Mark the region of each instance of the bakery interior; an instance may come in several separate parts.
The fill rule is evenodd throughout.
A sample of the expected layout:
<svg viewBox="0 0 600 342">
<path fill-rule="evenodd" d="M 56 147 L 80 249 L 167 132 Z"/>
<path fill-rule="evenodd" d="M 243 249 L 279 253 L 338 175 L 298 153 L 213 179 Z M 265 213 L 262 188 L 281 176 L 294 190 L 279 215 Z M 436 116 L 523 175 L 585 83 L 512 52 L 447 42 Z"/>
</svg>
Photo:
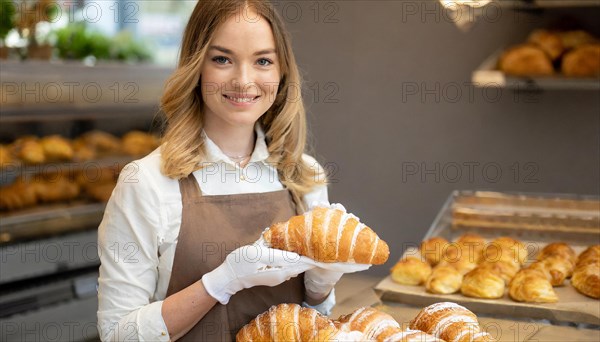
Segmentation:
<svg viewBox="0 0 600 342">
<path fill-rule="evenodd" d="M 361 272 L 344 275 L 336 287 L 337 303 L 330 317 L 321 317 L 328 327 L 360 329 L 373 340 L 405 341 L 404 329 L 423 330 L 414 340 L 449 340 L 514 341 L 600 341 L 600 20 L 600 0 L 445 0 L 375 1 L 273 1 L 291 34 L 295 55 L 304 80 L 302 89 L 309 130 L 309 153 L 328 171 L 329 201 L 342 204 L 390 246 L 387 261 Z M 121 168 L 158 147 L 163 121 L 158 103 L 166 79 L 175 68 L 182 31 L 196 1 L 50 1 L 0 0 L 0 170 L 0 341 L 96 341 L 97 279 L 98 275 L 97 228 Z M 427 312 L 468 316 L 475 321 L 469 332 L 456 334 L 422 323 Z M 388 328 L 353 327 L 351 319 L 365 313 L 381 319 Z"/>
</svg>

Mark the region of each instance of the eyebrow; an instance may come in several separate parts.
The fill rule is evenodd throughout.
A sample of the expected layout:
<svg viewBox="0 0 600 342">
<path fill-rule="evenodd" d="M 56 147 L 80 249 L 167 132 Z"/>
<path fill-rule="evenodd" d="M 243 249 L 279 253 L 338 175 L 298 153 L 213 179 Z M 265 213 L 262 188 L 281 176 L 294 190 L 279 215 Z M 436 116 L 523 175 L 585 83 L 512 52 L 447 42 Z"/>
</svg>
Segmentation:
<svg viewBox="0 0 600 342">
<path fill-rule="evenodd" d="M 231 55 L 235 55 L 232 50 L 226 48 L 221 46 L 215 45 L 211 45 L 208 50 L 217 50 Z M 265 54 L 276 53 L 276 49 L 264 49 L 266 50 L 261 50 L 254 53 L 253 56 L 263 55 Z"/>
</svg>

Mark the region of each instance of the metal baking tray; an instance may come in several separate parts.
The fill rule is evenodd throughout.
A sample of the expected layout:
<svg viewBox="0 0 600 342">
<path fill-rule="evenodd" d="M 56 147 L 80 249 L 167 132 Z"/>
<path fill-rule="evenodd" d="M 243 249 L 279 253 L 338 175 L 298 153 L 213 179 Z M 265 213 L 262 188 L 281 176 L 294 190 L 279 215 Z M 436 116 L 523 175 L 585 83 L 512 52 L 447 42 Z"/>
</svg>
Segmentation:
<svg viewBox="0 0 600 342">
<path fill-rule="evenodd" d="M 569 243 L 578 254 L 590 245 L 600 243 L 600 198 L 596 196 L 587 196 L 564 194 L 505 193 L 497 192 L 466 191 L 454 191 L 449 197 L 423 239 L 441 235 L 450 241 L 465 233 L 476 233 L 490 240 L 502 236 L 511 236 L 525 243 L 529 251 L 528 256 L 531 261 L 540 249 L 550 242 L 561 241 Z M 563 287 L 554 287 L 560 302 L 544 304 L 513 302 L 506 293 L 503 298 L 493 300 L 470 298 L 460 294 L 440 295 L 428 293 L 423 286 L 412 286 L 397 284 L 388 275 L 374 288 L 382 300 L 402 302 L 410 305 L 425 306 L 441 301 L 451 301 L 468 307 L 476 313 L 488 314 L 527 319 L 546 319 L 556 322 L 570 322 L 600 325 L 600 301 L 585 296 L 577 292 L 568 282 Z"/>
</svg>

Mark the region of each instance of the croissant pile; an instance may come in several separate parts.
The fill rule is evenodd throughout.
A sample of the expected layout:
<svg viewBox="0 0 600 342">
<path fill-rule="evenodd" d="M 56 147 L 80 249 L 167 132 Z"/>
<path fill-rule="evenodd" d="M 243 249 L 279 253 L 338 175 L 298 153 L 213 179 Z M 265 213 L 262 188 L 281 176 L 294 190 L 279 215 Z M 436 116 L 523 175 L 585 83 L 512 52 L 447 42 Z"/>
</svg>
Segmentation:
<svg viewBox="0 0 600 342">
<path fill-rule="evenodd" d="M 20 176 L 11 184 L 0 188 L 0 210 L 14 211 L 45 203 L 65 202 L 87 197 L 95 201 L 104 202 L 108 201 L 116 184 L 121 167 L 108 167 L 106 168 L 88 168 L 78 171 L 56 168 L 55 172 L 39 173 L 30 177 Z"/>
<path fill-rule="evenodd" d="M 600 42 L 598 38 L 585 31 L 580 30 L 566 31 L 557 31 L 540 29 L 532 32 L 526 42 L 509 48 L 501 56 L 498 63 L 499 69 L 510 75 L 521 76 L 548 76 L 559 74 L 569 77 L 600 77 Z"/>
<path fill-rule="evenodd" d="M 440 237 L 433 237 L 422 242 L 416 252 L 408 251 L 390 270 L 392 280 L 403 285 L 424 285 L 427 292 L 438 294 L 451 294 L 460 292 L 463 296 L 486 299 L 503 298 L 506 292 L 511 299 L 519 302 L 550 303 L 557 302 L 559 298 L 553 287 L 563 286 L 570 277 L 572 284 L 579 292 L 593 298 L 600 298 L 600 246 L 591 246 L 577 258 L 574 249 L 564 242 L 557 242 L 546 245 L 537 255 L 535 261 L 527 266 L 528 250 L 523 243 L 510 237 L 500 237 L 488 242 L 481 236 L 474 234 L 464 234 L 452 242 Z"/>
<path fill-rule="evenodd" d="M 13 182 L 0 188 L 0 210 L 7 211 L 19 210 L 44 203 L 63 202 L 85 197 L 102 202 L 108 201 L 116 184 L 116 180 L 121 166 L 109 167 L 100 167 L 92 163 L 78 165 L 61 164 L 67 162 L 87 162 L 100 157 L 122 155 L 139 156 L 149 153 L 158 146 L 158 137 L 139 131 L 130 131 L 121 138 L 102 131 L 90 131 L 72 140 L 56 135 L 52 135 L 39 138 L 35 136 L 23 136 L 7 145 L 0 145 L 0 170 L 7 173 L 19 171 L 18 165 L 35 165 L 28 168 Z M 31 177 L 23 173 L 34 173 Z"/>
<path fill-rule="evenodd" d="M 297 253 L 315 260 L 328 263 L 337 262 L 352 262 L 362 264 L 372 264 L 379 265 L 385 263 L 389 256 L 389 247 L 371 228 L 360 222 L 358 218 L 342 209 L 326 207 L 317 207 L 312 210 L 301 215 L 295 216 L 285 222 L 278 223 L 273 225 L 263 233 L 263 237 L 267 244 L 271 247 Z"/>
<path fill-rule="evenodd" d="M 367 307 L 360 308 L 349 314 L 341 316 L 336 320 L 330 320 L 313 309 L 300 307 L 296 304 L 280 304 L 259 315 L 240 330 L 235 337 L 237 342 L 256 341 L 359 341 L 402 342 L 417 341 L 421 342 L 454 341 L 482 341 L 495 341 L 487 332 L 482 331 L 475 315 L 467 309 L 454 303 L 445 302 L 434 304 L 425 308 L 410 322 L 409 329 L 402 329 L 400 324 L 390 315 L 375 308 Z"/>
<path fill-rule="evenodd" d="M 104 155 L 126 154 L 132 156 L 140 156 L 149 153 L 159 145 L 158 138 L 150 134 L 139 131 L 132 131 L 119 138 L 109 133 L 101 131 L 90 131 L 72 140 L 56 135 L 45 136 L 40 138 L 32 135 L 23 136 L 6 145 L 0 145 L 0 167 L 22 164 L 33 165 L 54 162 L 74 162 L 89 161 Z"/>
</svg>

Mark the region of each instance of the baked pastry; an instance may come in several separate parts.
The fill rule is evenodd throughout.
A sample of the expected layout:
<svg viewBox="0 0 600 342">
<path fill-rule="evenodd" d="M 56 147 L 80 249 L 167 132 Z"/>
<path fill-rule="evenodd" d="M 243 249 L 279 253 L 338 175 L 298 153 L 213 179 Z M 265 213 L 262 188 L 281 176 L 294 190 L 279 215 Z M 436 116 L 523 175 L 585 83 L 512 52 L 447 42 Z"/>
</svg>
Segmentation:
<svg viewBox="0 0 600 342">
<path fill-rule="evenodd" d="M 519 76 L 550 76 L 554 74 L 554 69 L 550 57 L 540 48 L 532 44 L 522 44 L 508 49 L 501 55 L 499 62 L 499 69 L 510 75 Z"/>
<path fill-rule="evenodd" d="M 422 241 L 420 245 L 420 252 L 423 257 L 429 262 L 431 266 L 435 266 L 441 261 L 444 251 L 449 242 L 445 238 L 441 237 L 432 237 L 432 238 Z"/>
<path fill-rule="evenodd" d="M 451 294 L 456 292 L 460 289 L 463 279 L 463 275 L 457 270 L 453 267 L 450 266 L 438 265 L 433 270 L 431 274 L 427 280 L 426 279 L 425 287 L 428 292 L 438 294 Z"/>
<path fill-rule="evenodd" d="M 529 302 L 548 303 L 557 302 L 558 298 L 550 282 L 542 271 L 536 269 L 528 268 L 519 271 L 511 281 L 509 285 L 509 295 L 513 300 L 521 302 Z"/>
<path fill-rule="evenodd" d="M 371 307 L 363 307 L 356 310 L 350 314 L 339 317 L 334 323 L 339 330 L 346 331 L 358 331 L 362 333 L 364 340 L 373 340 L 382 341 L 384 336 L 388 336 L 400 329 L 399 323 L 390 315 L 384 312 Z"/>
<path fill-rule="evenodd" d="M 120 139 L 109 133 L 101 131 L 91 131 L 82 135 L 81 137 L 77 139 L 81 144 L 85 144 L 90 148 L 100 153 L 116 153 L 120 151 L 121 147 L 121 143 Z"/>
<path fill-rule="evenodd" d="M 134 156 L 138 156 L 147 154 L 151 152 L 159 146 L 159 142 L 157 138 L 150 134 L 139 131 L 131 131 L 124 135 L 122 139 L 122 149 L 126 154 Z"/>
<path fill-rule="evenodd" d="M 546 52 L 552 60 L 556 60 L 563 53 L 565 49 L 562 42 L 561 36 L 556 32 L 540 29 L 539 30 L 535 30 L 529 35 L 528 42 L 536 45 Z"/>
<path fill-rule="evenodd" d="M 478 267 L 464 275 L 461 289 L 461 293 L 466 296 L 470 297 L 490 299 L 500 298 L 504 295 L 505 283 L 504 279 L 498 274 L 489 268 L 485 267 Z"/>
<path fill-rule="evenodd" d="M 91 160 L 95 159 L 97 155 L 96 149 L 86 143 L 83 139 L 79 138 L 74 140 L 72 144 L 73 150 L 73 160 L 79 162 Z"/>
<path fill-rule="evenodd" d="M 598 299 L 600 298 L 600 259 L 596 259 L 596 260 L 582 265 L 578 265 L 575 269 L 572 276 L 571 280 L 571 284 L 581 293 L 587 296 Z"/>
<path fill-rule="evenodd" d="M 575 251 L 567 244 L 563 242 L 554 242 L 556 243 L 551 243 L 545 246 L 540 252 L 537 257 L 537 260 L 542 260 L 550 256 L 558 256 L 566 259 L 574 265 L 577 261 L 577 257 Z"/>
<path fill-rule="evenodd" d="M 337 208 L 315 207 L 312 211 L 296 216 L 285 222 L 278 223 L 273 225 L 263 233 L 264 239 L 268 245 L 274 248 L 295 252 L 321 262 L 353 262 L 363 264 L 382 264 L 386 262 L 389 256 L 389 248 L 385 241 L 381 240 L 373 230 L 365 225 L 355 216 Z"/>
<path fill-rule="evenodd" d="M 48 174 L 41 177 L 38 175 L 31 185 L 35 187 L 38 200 L 42 202 L 54 202 L 71 200 L 77 197 L 80 193 L 80 188 L 78 184 L 70 180 L 66 176 L 59 174 Z"/>
<path fill-rule="evenodd" d="M 386 331 L 386 333 L 380 335 L 377 341 L 388 342 L 444 342 L 441 340 L 432 335 L 431 335 L 419 330 L 413 330 L 409 329 L 405 330 L 398 328 L 391 331 Z"/>
<path fill-rule="evenodd" d="M 446 341 L 472 341 L 475 337 L 482 338 L 481 330 L 475 314 L 464 307 L 452 302 L 440 302 L 422 309 L 416 317 L 410 323 L 409 328 L 420 330 Z"/>
<path fill-rule="evenodd" d="M 528 255 L 528 251 L 525 245 L 519 241 L 510 237 L 501 237 L 494 240 L 489 244 L 486 247 L 483 253 L 483 260 L 489 262 L 494 262 L 500 260 L 511 261 L 519 265 L 523 265 L 527 261 Z"/>
<path fill-rule="evenodd" d="M 40 139 L 40 143 L 44 151 L 46 161 L 57 160 L 72 160 L 74 152 L 70 142 L 66 139 L 58 135 L 50 135 L 52 136 L 47 136 Z"/>
<path fill-rule="evenodd" d="M 24 180 L 23 178 L 19 177 L 13 184 L 0 188 L 0 210 L 9 210 L 9 211 L 22 209 L 36 204 L 38 200 L 37 197 L 37 192 L 34 186 Z"/>
<path fill-rule="evenodd" d="M 343 339 L 344 333 L 335 327 L 334 323 L 314 309 L 302 307 L 296 304 L 280 304 L 272 307 L 267 311 L 262 313 L 241 329 L 236 335 L 236 341 L 333 341 Z M 354 336 L 361 335 L 357 332 Z"/>
<path fill-rule="evenodd" d="M 600 43 L 583 45 L 567 53 L 562 60 L 561 68 L 562 72 L 565 76 L 576 77 L 600 77 Z"/>
<path fill-rule="evenodd" d="M 451 261 L 447 261 L 443 260 L 438 266 L 447 266 L 455 268 L 461 275 L 464 275 L 477 267 L 478 263 L 471 260 L 467 257 L 463 257 L 463 258 L 457 260 Z"/>
<path fill-rule="evenodd" d="M 589 247 L 579 255 L 576 265 L 580 266 L 587 263 L 591 261 L 595 263 L 595 260 L 600 259 L 600 245 L 594 245 Z"/>
<path fill-rule="evenodd" d="M 582 30 L 571 30 L 569 31 L 564 31 L 558 33 L 561 39 L 563 47 L 567 50 L 573 49 L 583 45 L 593 43 L 598 41 L 594 36 L 587 32 Z"/>
<path fill-rule="evenodd" d="M 3 145 L 0 145 L 0 167 L 3 167 L 15 163 L 15 160 L 12 155 L 11 150 L 7 147 Z"/>
<path fill-rule="evenodd" d="M 569 260 L 557 255 L 550 255 L 542 260 L 532 263 L 529 268 L 537 269 L 545 273 L 546 276 L 553 286 L 562 286 L 565 279 L 571 277 L 573 270 L 574 266 Z"/>
<path fill-rule="evenodd" d="M 579 257 L 571 279 L 571 283 L 577 290 L 583 294 L 593 298 L 600 298 L 600 245 L 589 246 L 584 252 L 579 255 Z"/>
<path fill-rule="evenodd" d="M 443 258 L 444 261 L 455 262 L 461 259 L 465 262 L 468 261 L 477 264 L 481 259 L 484 248 L 485 250 L 486 240 L 478 234 L 468 233 L 462 235 L 453 242 L 449 244 L 445 247 Z"/>
<path fill-rule="evenodd" d="M 477 268 L 487 269 L 499 276 L 503 279 L 506 285 L 508 285 L 512 279 L 520 269 L 520 265 L 512 260 L 514 259 L 506 260 L 501 260 L 494 261 L 485 261 L 479 264 Z"/>
<path fill-rule="evenodd" d="M 395 282 L 406 285 L 419 285 L 425 282 L 432 272 L 432 269 L 428 262 L 423 261 L 418 258 L 413 256 L 409 256 L 401 259 L 391 268 L 391 277 Z"/>
<path fill-rule="evenodd" d="M 12 146 L 13 154 L 24 162 L 30 164 L 37 164 L 42 163 L 46 161 L 44 150 L 37 137 L 33 136 L 26 136 L 18 139 L 13 142 Z"/>
</svg>

